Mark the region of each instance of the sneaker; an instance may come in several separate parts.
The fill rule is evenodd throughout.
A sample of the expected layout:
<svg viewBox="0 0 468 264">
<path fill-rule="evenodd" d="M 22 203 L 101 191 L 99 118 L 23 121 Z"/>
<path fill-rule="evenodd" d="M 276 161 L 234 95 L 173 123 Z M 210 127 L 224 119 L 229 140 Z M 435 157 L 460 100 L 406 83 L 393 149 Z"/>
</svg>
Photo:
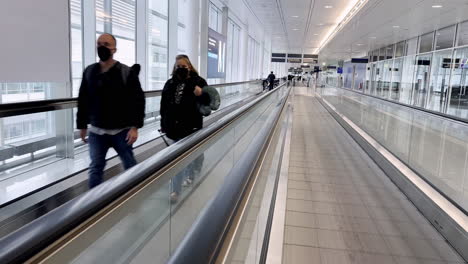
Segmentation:
<svg viewBox="0 0 468 264">
<path fill-rule="evenodd" d="M 172 192 L 170 195 L 170 201 L 172 204 L 177 203 L 179 198 L 179 194 L 176 192 Z"/>
<path fill-rule="evenodd" d="M 187 187 L 191 185 L 193 181 L 189 178 L 185 179 L 182 185 L 183 187 Z"/>
</svg>

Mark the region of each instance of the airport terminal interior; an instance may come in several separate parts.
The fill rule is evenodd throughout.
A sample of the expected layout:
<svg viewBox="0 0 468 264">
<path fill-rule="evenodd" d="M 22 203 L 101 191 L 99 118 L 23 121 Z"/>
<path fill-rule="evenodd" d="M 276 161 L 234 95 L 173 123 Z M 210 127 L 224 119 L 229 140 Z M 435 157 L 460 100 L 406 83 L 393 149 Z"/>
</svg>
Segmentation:
<svg viewBox="0 0 468 264">
<path fill-rule="evenodd" d="M 55 263 L 288 264 L 455 264 L 468 263 L 468 0 L 17 0 L 0 2 L 0 263 Z"/>
</svg>

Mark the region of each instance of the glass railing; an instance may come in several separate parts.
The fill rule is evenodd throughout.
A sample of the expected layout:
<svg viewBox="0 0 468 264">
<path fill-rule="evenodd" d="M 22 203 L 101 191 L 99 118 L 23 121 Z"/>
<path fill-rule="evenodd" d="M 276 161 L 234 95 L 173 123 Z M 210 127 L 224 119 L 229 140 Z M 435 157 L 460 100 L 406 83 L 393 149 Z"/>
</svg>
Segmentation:
<svg viewBox="0 0 468 264">
<path fill-rule="evenodd" d="M 416 109 L 382 100 L 344 89 L 325 88 L 318 90 L 322 97 L 341 113 L 353 122 L 422 177 L 440 192 L 466 211 L 468 210 L 468 123 L 462 122 Z"/>
<path fill-rule="evenodd" d="M 63 178 L 87 168 L 88 164 L 88 147 L 81 140 L 75 124 L 76 112 L 76 98 L 28 102 L 10 105 L 0 104 L 0 204 L 40 187 L 59 181 Z M 146 92 L 146 110 L 145 125 L 140 131 L 139 139 L 135 144 L 135 148 L 159 137 L 159 121 L 160 91 Z M 221 97 L 221 104 L 219 112 L 236 103 L 256 95 L 262 91 L 261 82 L 255 81 L 239 83 L 216 85 Z M 63 166 L 63 172 L 56 173 L 60 176 L 50 176 L 51 170 L 47 170 L 47 166 Z M 110 150 L 107 157 L 109 159 L 117 155 L 114 150 Z M 30 173 L 36 169 L 38 173 Z"/>
<path fill-rule="evenodd" d="M 154 175 L 116 201 L 111 210 L 103 210 L 92 218 L 97 221 L 87 226 L 77 237 L 66 238 L 68 242 L 59 250 L 42 260 L 46 263 L 165 263 L 174 252 L 204 209 L 214 197 L 218 197 L 221 186 L 226 187 L 227 175 L 236 167 L 245 165 L 239 163 L 259 133 L 271 124 L 273 115 L 277 114 L 289 90 L 283 86 L 219 120 L 221 128 L 215 133 L 211 133 L 198 145 L 173 163 L 156 172 L 149 173 L 150 168 L 159 161 L 163 160 L 171 153 L 198 136 L 209 132 L 210 127 L 195 134 L 193 138 L 187 138 L 167 148 L 116 178 L 92 190 L 88 194 L 59 209 L 77 210 L 74 205 L 82 204 L 80 200 L 97 199 L 92 193 L 108 196 L 102 193 L 111 192 L 111 186 L 119 185 L 124 181 L 145 173 Z M 178 199 L 170 198 L 173 191 L 179 191 Z M 184 186 L 183 181 L 192 178 L 192 184 Z M 54 218 L 54 213 L 62 215 L 58 212 L 52 212 L 47 217 Z M 51 223 L 44 218 L 40 221 Z M 65 214 L 64 218 L 71 218 Z M 72 231 L 69 235 L 74 236 Z"/>
</svg>

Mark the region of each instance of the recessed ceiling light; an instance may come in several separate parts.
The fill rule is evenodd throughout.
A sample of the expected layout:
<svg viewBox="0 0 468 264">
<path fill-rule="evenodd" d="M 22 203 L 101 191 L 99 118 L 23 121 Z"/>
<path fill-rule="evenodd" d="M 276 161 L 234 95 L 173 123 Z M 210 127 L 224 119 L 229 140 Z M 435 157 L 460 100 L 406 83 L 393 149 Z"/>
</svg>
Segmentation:
<svg viewBox="0 0 468 264">
<path fill-rule="evenodd" d="M 400 26 L 393 26 L 393 28 L 400 28 Z"/>
<path fill-rule="evenodd" d="M 298 31 L 300 29 L 293 29 L 293 31 Z"/>
<path fill-rule="evenodd" d="M 321 23 L 319 24 L 317 25 L 319 26 L 323 26 L 325 24 Z"/>
<path fill-rule="evenodd" d="M 444 6 L 440 5 L 433 5 L 432 8 L 441 8 Z"/>
<path fill-rule="evenodd" d="M 357 43 L 359 44 L 355 44 L 358 46 L 362 46 L 364 44 Z"/>
<path fill-rule="evenodd" d="M 318 36 L 318 34 L 313 34 L 314 36 Z"/>
<path fill-rule="evenodd" d="M 291 17 L 293 18 L 299 18 L 299 16 L 295 15 L 293 16 Z"/>
<path fill-rule="evenodd" d="M 330 9 L 334 7 L 330 5 L 326 5 L 325 7 L 326 9 Z"/>
<path fill-rule="evenodd" d="M 368 37 L 371 39 L 376 39 L 378 37 Z"/>
</svg>

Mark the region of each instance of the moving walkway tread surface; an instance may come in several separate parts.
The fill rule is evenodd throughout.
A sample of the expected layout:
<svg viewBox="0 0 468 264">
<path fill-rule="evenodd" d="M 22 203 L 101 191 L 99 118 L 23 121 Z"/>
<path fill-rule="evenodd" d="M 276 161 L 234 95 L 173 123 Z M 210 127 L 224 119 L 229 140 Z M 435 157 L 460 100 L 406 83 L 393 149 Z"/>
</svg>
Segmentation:
<svg viewBox="0 0 468 264">
<path fill-rule="evenodd" d="M 416 263 L 466 263 L 369 157 L 334 119 L 313 95 L 312 89 L 299 87 L 295 89 L 294 111 L 289 169 L 288 193 L 283 254 L 283 263 L 393 263 L 397 264 Z"/>
</svg>

